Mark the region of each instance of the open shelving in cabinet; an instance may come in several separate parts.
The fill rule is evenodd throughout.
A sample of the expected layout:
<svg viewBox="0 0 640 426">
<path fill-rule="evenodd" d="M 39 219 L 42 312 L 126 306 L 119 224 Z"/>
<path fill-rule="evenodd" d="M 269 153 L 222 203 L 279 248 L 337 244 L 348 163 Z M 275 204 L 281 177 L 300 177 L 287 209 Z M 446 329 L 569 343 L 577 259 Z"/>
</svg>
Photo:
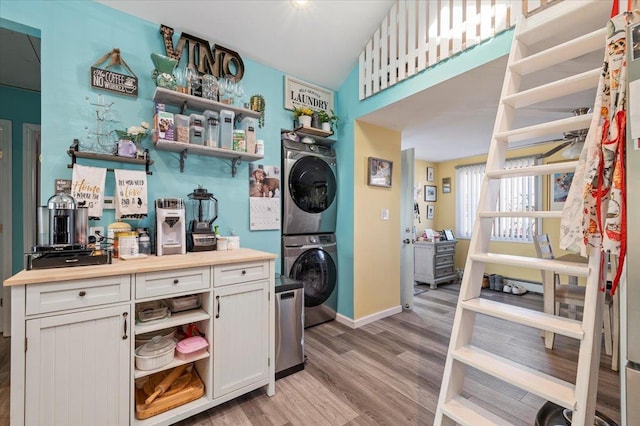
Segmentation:
<svg viewBox="0 0 640 426">
<path fill-rule="evenodd" d="M 211 324 L 212 318 L 210 313 L 212 306 L 211 293 L 207 291 L 183 294 L 185 296 L 191 294 L 198 294 L 200 298 L 200 307 L 173 313 L 166 319 L 143 322 L 137 322 L 134 327 L 135 336 L 151 333 L 166 329 L 186 326 L 193 323 L 203 334 L 208 343 L 207 350 L 199 352 L 188 358 L 180 358 L 175 353 L 171 362 L 158 368 L 149 370 L 141 370 L 134 366 L 133 371 L 133 378 L 137 384 L 139 380 L 157 373 L 171 370 L 182 365 L 193 363 L 193 370 L 198 376 L 204 385 L 204 395 L 194 401 L 183 403 L 167 410 L 153 415 L 144 419 L 139 419 L 134 415 L 134 425 L 168 424 L 166 419 L 174 419 L 187 417 L 200 410 L 199 407 L 211 405 L 212 395 L 212 359 L 213 329 Z M 140 409 L 153 411 L 156 409 L 142 405 Z M 169 297 L 178 296 L 173 294 Z M 136 407 L 140 406 L 136 403 Z"/>
</svg>

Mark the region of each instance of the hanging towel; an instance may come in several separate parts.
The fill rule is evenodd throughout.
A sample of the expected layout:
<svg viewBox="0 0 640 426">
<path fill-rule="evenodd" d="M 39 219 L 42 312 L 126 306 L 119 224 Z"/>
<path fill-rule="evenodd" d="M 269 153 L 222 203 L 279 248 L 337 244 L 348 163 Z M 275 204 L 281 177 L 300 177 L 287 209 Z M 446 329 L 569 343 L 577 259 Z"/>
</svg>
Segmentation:
<svg viewBox="0 0 640 426">
<path fill-rule="evenodd" d="M 579 252 L 584 256 L 591 247 L 607 252 L 616 257 L 618 266 L 612 281 L 611 294 L 614 294 L 620 279 L 626 255 L 626 204 L 624 160 L 626 116 L 625 104 L 626 94 L 626 26 L 639 21 L 640 11 L 614 15 L 607 25 L 607 47 L 605 55 L 604 66 L 597 91 L 594 115 L 566 202 L 562 214 L 560 232 L 560 247 L 566 250 Z"/>
<path fill-rule="evenodd" d="M 148 211 L 147 192 L 147 184 L 146 173 L 142 171 L 125 170 L 115 169 L 114 171 L 116 184 L 115 199 L 115 211 L 116 221 L 124 218 L 135 219 L 139 219 L 147 216 Z"/>
<path fill-rule="evenodd" d="M 101 218 L 103 210 L 103 202 L 106 172 L 106 168 L 100 168 L 84 166 L 75 163 L 73 167 L 72 178 L 71 195 L 76 201 L 78 207 L 88 207 L 88 213 L 89 219 L 98 220 Z"/>
</svg>

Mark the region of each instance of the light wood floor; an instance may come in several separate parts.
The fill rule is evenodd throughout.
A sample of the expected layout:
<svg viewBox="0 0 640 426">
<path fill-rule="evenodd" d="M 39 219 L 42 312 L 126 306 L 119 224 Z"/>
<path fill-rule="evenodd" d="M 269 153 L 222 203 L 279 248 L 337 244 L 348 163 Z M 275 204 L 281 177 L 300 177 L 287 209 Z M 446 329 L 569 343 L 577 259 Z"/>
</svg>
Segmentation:
<svg viewBox="0 0 640 426">
<path fill-rule="evenodd" d="M 451 283 L 415 296 L 414 310 L 401 313 L 354 330 L 335 322 L 327 323 L 305 330 L 305 348 L 308 359 L 305 370 L 277 381 L 275 397 L 267 397 L 261 389 L 178 423 L 184 425 L 367 425 L 374 424 L 397 425 L 432 425 L 434 417 L 459 287 Z M 555 350 L 545 350 L 539 330 L 478 316 L 474 344 L 574 382 L 578 347 L 577 341 L 557 335 Z M 546 401 L 472 369 L 464 387 L 467 396 L 516 425 L 533 425 L 538 410 Z M 619 374 L 610 370 L 610 356 L 601 357 L 597 409 L 619 423 Z M 9 339 L 0 340 L 0 425 L 8 424 Z M 508 300 L 515 304 L 541 310 L 543 297 L 530 293 L 523 296 L 508 295 L 483 289 L 483 297 Z"/>
</svg>

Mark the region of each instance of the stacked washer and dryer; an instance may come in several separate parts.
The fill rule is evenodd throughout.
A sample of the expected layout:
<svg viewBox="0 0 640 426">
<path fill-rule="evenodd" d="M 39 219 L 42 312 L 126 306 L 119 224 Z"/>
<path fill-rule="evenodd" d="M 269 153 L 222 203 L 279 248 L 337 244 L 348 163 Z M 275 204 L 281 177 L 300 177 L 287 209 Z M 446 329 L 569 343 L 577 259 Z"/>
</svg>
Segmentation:
<svg viewBox="0 0 640 426">
<path fill-rule="evenodd" d="M 304 282 L 304 324 L 305 328 L 335 319 L 337 310 L 337 249 L 335 236 L 337 209 L 336 153 L 330 146 L 304 143 L 282 138 L 283 167 L 282 226 L 283 227 L 282 248 L 283 257 L 282 274 L 293 279 Z"/>
</svg>

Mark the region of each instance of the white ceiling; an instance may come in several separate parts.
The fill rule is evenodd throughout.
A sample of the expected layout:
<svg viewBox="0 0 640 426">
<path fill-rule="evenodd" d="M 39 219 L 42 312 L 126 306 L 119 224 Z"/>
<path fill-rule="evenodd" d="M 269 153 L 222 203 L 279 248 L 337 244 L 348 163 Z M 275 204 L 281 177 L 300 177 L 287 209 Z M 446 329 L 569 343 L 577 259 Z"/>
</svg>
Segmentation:
<svg viewBox="0 0 640 426">
<path fill-rule="evenodd" d="M 221 0 L 168 2 L 164 0 L 131 1 L 111 0 L 98 0 L 99 2 L 152 22 L 170 25 L 178 32 L 187 32 L 237 51 L 244 57 L 313 83 L 336 90 L 356 64 L 361 50 L 393 4 L 393 0 L 313 0 L 303 9 L 293 7 L 291 0 L 247 1 Z M 402 135 L 402 149 L 415 148 L 417 159 L 439 162 L 487 153 L 495 119 L 506 63 L 504 57 L 366 115 L 362 120 L 400 131 Z M 0 70 L 0 83 L 39 91 L 39 40 L 3 30 L 0 34 L 0 52 L 4 62 Z M 593 105 L 594 92 L 586 92 L 574 97 L 532 107 L 516 117 L 514 125 L 527 125 L 571 116 L 573 107 Z M 581 57 L 569 64 L 570 71 L 592 69 L 602 62 L 602 54 Z M 567 75 L 567 68 L 555 72 Z M 545 76 L 537 76 L 538 81 L 544 80 Z"/>
<path fill-rule="evenodd" d="M 360 53 L 393 4 L 394 0 L 311 0 L 303 7 L 294 7 L 295 2 L 288 0 L 245 0 L 220 0 L 210 1 L 184 0 L 167 7 L 167 0 L 126 1 L 120 0 L 97 0 L 101 3 L 149 21 L 170 26 L 178 33 L 185 32 L 237 51 L 241 56 L 285 72 L 298 78 L 335 90 L 342 84 L 357 62 Z"/>
</svg>

